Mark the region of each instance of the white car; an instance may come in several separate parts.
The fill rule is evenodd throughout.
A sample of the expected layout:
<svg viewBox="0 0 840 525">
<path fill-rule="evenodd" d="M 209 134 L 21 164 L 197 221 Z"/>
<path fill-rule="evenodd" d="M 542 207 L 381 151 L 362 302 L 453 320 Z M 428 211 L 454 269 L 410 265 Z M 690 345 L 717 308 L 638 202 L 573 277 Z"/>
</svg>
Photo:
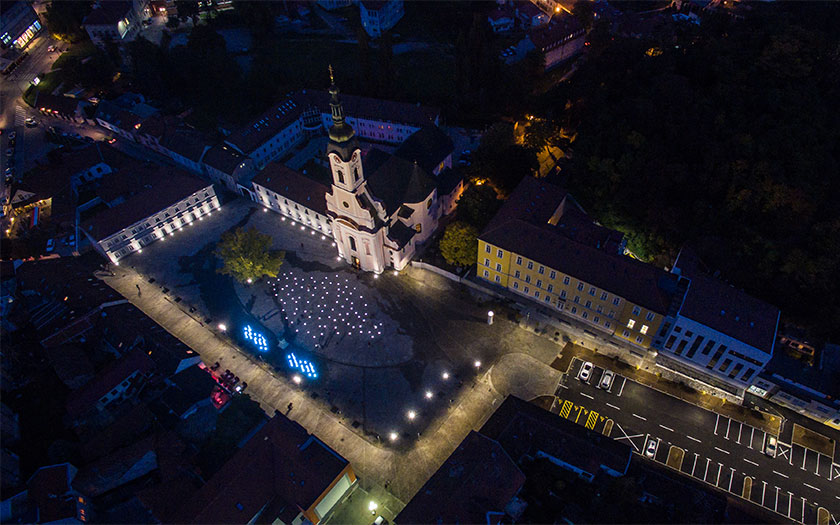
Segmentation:
<svg viewBox="0 0 840 525">
<path fill-rule="evenodd" d="M 32 127 L 37 126 L 37 123 L 35 119 L 31 117 L 29 117 L 25 119 L 25 125 L 29 127 Z"/>
<path fill-rule="evenodd" d="M 584 362 L 578 374 L 578 379 L 584 382 L 588 383 L 590 379 L 592 374 L 593 366 L 594 366 L 592 362 Z"/>
<path fill-rule="evenodd" d="M 645 455 L 649 458 L 653 459 L 655 457 L 658 446 L 658 441 L 651 439 L 649 442 L 647 447 L 645 451 Z"/>
<path fill-rule="evenodd" d="M 601 380 L 598 386 L 602 389 L 607 390 L 611 388 L 615 375 L 613 371 L 604 369 Z"/>
<path fill-rule="evenodd" d="M 768 439 L 765 445 L 764 453 L 769 456 L 775 458 L 777 451 L 777 439 L 772 436 L 768 436 Z"/>
</svg>

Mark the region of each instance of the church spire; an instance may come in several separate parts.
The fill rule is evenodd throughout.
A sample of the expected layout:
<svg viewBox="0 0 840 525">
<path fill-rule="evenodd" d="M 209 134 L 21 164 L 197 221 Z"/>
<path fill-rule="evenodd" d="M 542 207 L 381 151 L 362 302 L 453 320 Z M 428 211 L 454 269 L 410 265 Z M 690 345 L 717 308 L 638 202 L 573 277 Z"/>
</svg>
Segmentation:
<svg viewBox="0 0 840 525">
<path fill-rule="evenodd" d="M 330 104 L 333 124 L 329 130 L 329 136 L 331 140 L 337 143 L 341 143 L 346 142 L 353 138 L 355 133 L 351 126 L 345 122 L 343 107 L 339 99 L 339 89 L 335 84 L 333 67 L 329 64 L 330 86 L 329 90 L 330 96 Z"/>
</svg>

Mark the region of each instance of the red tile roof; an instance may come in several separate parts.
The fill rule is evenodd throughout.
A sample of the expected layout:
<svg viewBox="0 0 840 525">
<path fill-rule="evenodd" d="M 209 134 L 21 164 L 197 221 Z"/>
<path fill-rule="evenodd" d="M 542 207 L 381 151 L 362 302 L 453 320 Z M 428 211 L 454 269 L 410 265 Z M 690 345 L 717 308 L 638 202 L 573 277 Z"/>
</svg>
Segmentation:
<svg viewBox="0 0 840 525">
<path fill-rule="evenodd" d="M 347 461 L 299 425 L 278 412 L 230 459 L 184 507 L 176 517 L 178 522 L 193 523 L 244 523 L 263 511 L 260 519 L 271 521 L 276 517 L 265 513 L 279 514 L 291 506 L 291 516 L 309 508 L 338 477 L 348 465 Z"/>
<path fill-rule="evenodd" d="M 71 396 L 67 404 L 67 412 L 72 417 L 79 417 L 89 410 L 93 409 L 100 398 L 109 392 L 134 373 L 138 372 L 142 375 L 151 372 L 154 367 L 154 363 L 149 356 L 138 347 L 105 368 L 94 379 Z"/>
<path fill-rule="evenodd" d="M 326 195 L 329 190 L 326 186 L 278 162 L 273 162 L 268 165 L 253 178 L 252 182 L 277 193 L 282 196 L 307 207 L 320 214 L 326 214 Z"/>
<path fill-rule="evenodd" d="M 501 512 L 525 484 L 525 476 L 499 443 L 472 430 L 451 455 L 408 503 L 395 519 L 396 523 L 486 523 L 488 511 Z"/>
<path fill-rule="evenodd" d="M 536 48 L 542 51 L 546 51 L 563 43 L 566 38 L 574 35 L 583 36 L 583 28 L 578 21 L 573 15 L 566 13 L 562 13 L 554 16 L 549 24 L 541 27 L 534 28 L 529 31 L 529 36 Z"/>
</svg>

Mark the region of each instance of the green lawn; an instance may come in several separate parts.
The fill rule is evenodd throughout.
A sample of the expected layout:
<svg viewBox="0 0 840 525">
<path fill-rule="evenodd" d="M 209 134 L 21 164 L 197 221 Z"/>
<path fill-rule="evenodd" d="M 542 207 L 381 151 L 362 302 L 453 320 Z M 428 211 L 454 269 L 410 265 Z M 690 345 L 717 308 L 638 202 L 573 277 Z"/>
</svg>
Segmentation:
<svg viewBox="0 0 840 525">
<path fill-rule="evenodd" d="M 91 56 L 96 53 L 97 49 L 95 45 L 89 40 L 85 40 L 85 41 L 73 44 L 69 47 L 69 50 L 61 54 L 52 65 L 52 70 L 60 69 L 66 62 L 72 58 L 77 57 L 81 59 Z"/>
</svg>

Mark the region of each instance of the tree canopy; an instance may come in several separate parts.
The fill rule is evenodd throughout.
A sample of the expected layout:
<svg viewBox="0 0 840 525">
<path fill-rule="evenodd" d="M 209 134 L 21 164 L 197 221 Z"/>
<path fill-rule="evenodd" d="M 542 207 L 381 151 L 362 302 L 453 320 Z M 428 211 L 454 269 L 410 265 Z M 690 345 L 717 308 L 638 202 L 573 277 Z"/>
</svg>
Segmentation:
<svg viewBox="0 0 840 525">
<path fill-rule="evenodd" d="M 270 249 L 272 242 L 271 236 L 259 232 L 254 228 L 247 229 L 239 228 L 223 233 L 214 253 L 223 261 L 223 266 L 216 271 L 220 273 L 229 275 L 241 283 L 251 282 L 265 276 L 270 277 L 276 277 L 285 257 L 285 252 Z"/>
<path fill-rule="evenodd" d="M 469 266 L 475 263 L 478 245 L 477 238 L 478 233 L 475 227 L 469 224 L 462 222 L 452 222 L 446 228 L 439 244 L 441 254 L 448 263 L 457 266 Z"/>
<path fill-rule="evenodd" d="M 755 5 L 746 20 L 704 18 L 703 26 L 677 34 L 676 41 L 647 41 L 617 38 L 594 50 L 573 78 L 567 95 L 578 131 L 571 168 L 570 189 L 601 222 L 628 233 L 630 249 L 645 259 L 667 266 L 685 242 L 694 246 L 713 271 L 720 271 L 721 277 L 782 308 L 785 314 L 825 335 L 837 335 L 840 324 L 840 278 L 840 177 L 840 32 L 830 30 L 829 20 L 839 17 L 837 5 L 797 4 L 795 15 L 787 5 Z"/>
<path fill-rule="evenodd" d="M 467 223 L 473 226 L 478 230 L 483 229 L 489 222 L 501 206 L 503 201 L 498 200 L 497 192 L 490 185 L 484 184 L 472 183 L 462 194 L 458 201 L 457 211 L 458 219 Z"/>
</svg>

